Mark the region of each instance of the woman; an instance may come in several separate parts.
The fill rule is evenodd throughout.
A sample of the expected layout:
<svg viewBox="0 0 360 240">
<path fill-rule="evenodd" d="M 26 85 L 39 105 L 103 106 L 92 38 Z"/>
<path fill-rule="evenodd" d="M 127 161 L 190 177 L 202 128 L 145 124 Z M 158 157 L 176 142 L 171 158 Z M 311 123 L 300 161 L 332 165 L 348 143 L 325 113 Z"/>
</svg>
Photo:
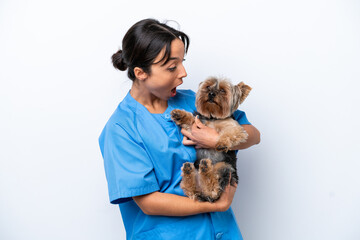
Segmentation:
<svg viewBox="0 0 360 240">
<path fill-rule="evenodd" d="M 121 50 L 114 54 L 112 58 L 114 67 L 123 71 L 128 69 L 128 76 L 133 82 L 131 89 L 115 111 L 107 123 L 99 139 L 101 151 L 103 156 L 111 204 L 119 204 L 128 239 L 242 239 L 241 234 L 230 206 L 234 196 L 236 188 L 229 185 L 219 200 L 214 203 L 194 201 L 186 197 L 180 187 L 182 164 L 186 162 L 194 162 L 196 158 L 194 146 L 205 148 L 214 147 L 217 136 L 216 131 L 203 125 L 198 120 L 194 125 L 191 133 L 179 129 L 172 121 L 170 117 L 171 110 L 178 108 L 193 112 L 195 108 L 195 92 L 188 90 L 176 90 L 187 74 L 183 65 L 184 57 L 189 45 L 189 39 L 187 35 L 153 19 L 145 19 L 137 23 L 130 28 L 124 37 Z M 248 122 L 244 112 L 237 110 L 234 116 L 249 134 L 247 142 L 236 147 L 236 149 L 243 149 L 260 142 L 260 135 L 257 129 Z"/>
</svg>

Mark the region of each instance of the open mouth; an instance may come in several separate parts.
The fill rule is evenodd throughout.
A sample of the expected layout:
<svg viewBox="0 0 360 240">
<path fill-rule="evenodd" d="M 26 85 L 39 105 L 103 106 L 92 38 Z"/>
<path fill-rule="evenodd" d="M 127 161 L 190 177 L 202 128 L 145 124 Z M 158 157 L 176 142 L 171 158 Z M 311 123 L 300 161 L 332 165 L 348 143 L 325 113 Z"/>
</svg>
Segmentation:
<svg viewBox="0 0 360 240">
<path fill-rule="evenodd" d="M 171 91 L 171 95 L 173 98 L 176 94 L 176 87 L 172 89 Z"/>
<path fill-rule="evenodd" d="M 171 90 L 171 97 L 174 97 L 176 95 L 177 91 L 176 92 L 177 87 L 178 87 L 183 83 L 181 79 L 181 82 L 172 89 Z"/>
</svg>

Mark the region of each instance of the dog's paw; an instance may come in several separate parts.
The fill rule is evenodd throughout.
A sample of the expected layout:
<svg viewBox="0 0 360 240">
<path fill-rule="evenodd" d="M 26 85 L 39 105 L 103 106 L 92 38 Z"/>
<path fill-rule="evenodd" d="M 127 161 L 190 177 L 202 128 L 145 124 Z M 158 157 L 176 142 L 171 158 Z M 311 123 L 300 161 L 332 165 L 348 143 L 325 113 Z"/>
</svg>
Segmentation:
<svg viewBox="0 0 360 240">
<path fill-rule="evenodd" d="M 232 142 L 230 138 L 228 137 L 221 137 L 218 141 L 216 145 L 215 144 L 215 149 L 220 152 L 227 152 L 231 149 L 232 145 Z"/>
<path fill-rule="evenodd" d="M 203 159 L 200 161 L 199 168 L 201 173 L 205 173 L 209 172 L 211 167 L 212 167 L 212 163 L 210 159 Z"/>
<path fill-rule="evenodd" d="M 176 122 L 182 121 L 181 120 L 184 116 L 184 112 L 183 110 L 175 109 L 176 110 L 172 110 L 171 113 L 171 119 Z"/>
<path fill-rule="evenodd" d="M 228 152 L 229 148 L 228 146 L 222 145 L 216 145 L 216 148 L 215 149 L 220 152 Z"/>
<path fill-rule="evenodd" d="M 248 137 L 248 134 L 244 129 L 243 133 L 242 131 L 240 135 L 239 133 L 239 136 L 237 140 L 241 143 L 243 143 L 247 141 Z"/>
<path fill-rule="evenodd" d="M 231 141 L 233 146 L 235 146 L 241 143 L 242 143 L 246 142 L 248 138 L 248 134 L 245 130 L 244 128 L 240 127 L 233 131 L 236 133 L 233 136 L 232 134 Z"/>
<path fill-rule="evenodd" d="M 220 152 L 227 152 L 229 151 L 231 147 L 230 144 L 228 144 L 224 142 L 219 142 L 215 145 L 215 149 Z"/>
<path fill-rule="evenodd" d="M 184 163 L 181 169 L 184 175 L 188 175 L 192 173 L 194 171 L 194 167 L 193 163 L 185 162 L 187 163 Z"/>
<path fill-rule="evenodd" d="M 171 118 L 174 122 L 174 123 L 182 128 L 184 128 L 189 131 L 194 121 L 194 117 L 191 113 L 184 110 L 177 109 L 175 109 L 170 112 Z"/>
</svg>

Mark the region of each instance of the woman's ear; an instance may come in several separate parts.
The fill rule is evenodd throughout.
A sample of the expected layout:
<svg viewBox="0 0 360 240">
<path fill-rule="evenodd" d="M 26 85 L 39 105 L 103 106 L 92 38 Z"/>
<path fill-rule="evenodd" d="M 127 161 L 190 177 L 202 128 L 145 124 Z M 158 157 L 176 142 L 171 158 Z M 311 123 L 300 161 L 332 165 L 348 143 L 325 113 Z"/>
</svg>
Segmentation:
<svg viewBox="0 0 360 240">
<path fill-rule="evenodd" d="M 134 68 L 134 72 L 136 79 L 141 80 L 145 80 L 148 76 L 149 75 L 145 72 L 144 72 L 142 68 L 136 67 Z"/>
</svg>

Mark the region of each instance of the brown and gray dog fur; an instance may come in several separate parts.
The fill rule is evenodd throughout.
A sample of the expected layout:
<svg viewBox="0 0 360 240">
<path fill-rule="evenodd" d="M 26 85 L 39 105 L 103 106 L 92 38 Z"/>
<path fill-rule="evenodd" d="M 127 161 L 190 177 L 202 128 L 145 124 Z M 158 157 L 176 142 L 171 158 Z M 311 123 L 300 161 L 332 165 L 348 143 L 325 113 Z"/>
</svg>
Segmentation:
<svg viewBox="0 0 360 240">
<path fill-rule="evenodd" d="M 171 116 L 173 121 L 182 128 L 190 131 L 195 119 L 194 115 L 198 115 L 200 120 L 203 124 L 216 130 L 219 135 L 215 149 L 197 149 L 197 160 L 193 163 L 188 162 L 183 164 L 182 171 L 182 180 L 180 185 L 184 192 L 189 198 L 201 201 L 206 201 L 213 202 L 219 199 L 225 187 L 230 183 L 233 185 L 238 182 L 238 177 L 236 169 L 236 155 L 235 151 L 231 149 L 241 143 L 246 142 L 248 135 L 241 125 L 239 125 L 237 121 L 232 118 L 232 114 L 236 111 L 238 106 L 245 100 L 252 88 L 242 82 L 236 85 L 232 85 L 228 80 L 212 77 L 199 84 L 199 89 L 196 95 L 196 100 L 195 104 L 197 112 L 193 114 L 182 110 L 176 109 L 171 112 Z"/>
</svg>

